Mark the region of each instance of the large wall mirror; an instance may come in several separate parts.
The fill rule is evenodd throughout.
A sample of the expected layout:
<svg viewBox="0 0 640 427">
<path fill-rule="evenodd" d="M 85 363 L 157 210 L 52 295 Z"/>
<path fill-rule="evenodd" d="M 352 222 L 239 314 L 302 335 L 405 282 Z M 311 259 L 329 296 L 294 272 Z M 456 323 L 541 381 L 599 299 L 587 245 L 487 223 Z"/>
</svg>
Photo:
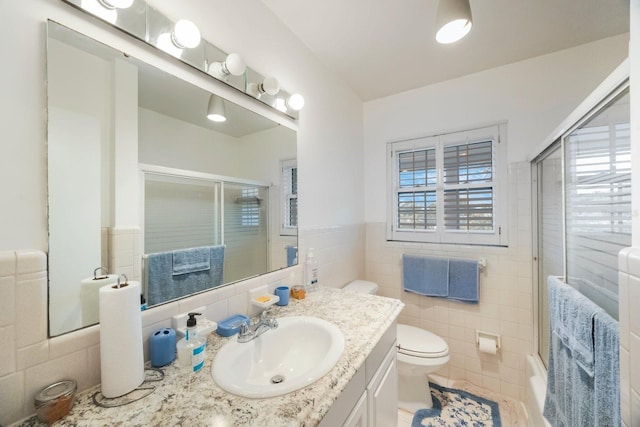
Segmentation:
<svg viewBox="0 0 640 427">
<path fill-rule="evenodd" d="M 297 264 L 297 171 L 295 131 L 152 66 L 54 22 L 47 23 L 49 255 L 49 335 L 54 336 L 98 323 L 98 288 L 116 280 L 121 273 L 143 283 L 143 298 L 150 307 L 210 289 Z M 227 119 L 216 123 L 206 117 L 214 109 Z"/>
</svg>

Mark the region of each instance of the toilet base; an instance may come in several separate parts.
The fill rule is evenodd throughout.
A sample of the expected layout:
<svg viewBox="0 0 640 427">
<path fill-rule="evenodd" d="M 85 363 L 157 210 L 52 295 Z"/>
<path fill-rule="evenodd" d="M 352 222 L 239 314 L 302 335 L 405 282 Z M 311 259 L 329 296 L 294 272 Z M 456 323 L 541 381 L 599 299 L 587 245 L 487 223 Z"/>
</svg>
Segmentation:
<svg viewBox="0 0 640 427">
<path fill-rule="evenodd" d="M 409 412 L 414 413 L 420 409 L 429 409 L 433 407 L 433 403 L 427 375 L 423 374 L 405 375 L 399 374 L 398 408 Z"/>
</svg>

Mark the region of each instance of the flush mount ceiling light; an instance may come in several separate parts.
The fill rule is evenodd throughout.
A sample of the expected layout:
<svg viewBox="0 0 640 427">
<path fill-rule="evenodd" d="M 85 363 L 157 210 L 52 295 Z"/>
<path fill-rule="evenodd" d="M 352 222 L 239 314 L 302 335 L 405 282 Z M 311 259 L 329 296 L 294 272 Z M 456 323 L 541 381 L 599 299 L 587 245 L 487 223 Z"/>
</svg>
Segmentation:
<svg viewBox="0 0 640 427">
<path fill-rule="evenodd" d="M 214 62 L 209 65 L 208 72 L 215 77 L 222 80 L 227 80 L 230 75 L 239 76 L 243 75 L 246 69 L 246 63 L 239 54 L 231 53 L 226 58 L 224 62 Z"/>
<path fill-rule="evenodd" d="M 100 4 L 104 7 L 108 9 L 126 9 L 130 7 L 133 3 L 134 0 L 98 0 Z"/>
<path fill-rule="evenodd" d="M 207 119 L 216 122 L 222 122 L 226 121 L 226 109 L 225 104 L 223 99 L 217 95 L 211 94 L 209 100 L 207 111 Z"/>
<path fill-rule="evenodd" d="M 249 83 L 247 86 L 247 93 L 248 93 L 258 99 L 265 93 L 269 95 L 276 95 L 279 91 L 280 88 L 278 80 L 272 77 L 267 77 L 260 83 Z"/>
<path fill-rule="evenodd" d="M 439 0 L 436 18 L 436 39 L 439 43 L 446 44 L 452 43 L 458 41 L 468 34 L 472 26 L 472 18 L 469 0 Z"/>
<path fill-rule="evenodd" d="M 197 47 L 200 43 L 201 39 L 201 35 L 197 26 L 193 22 L 183 19 L 176 22 L 173 30 L 171 34 L 171 39 L 175 46 L 181 49 Z"/>
</svg>

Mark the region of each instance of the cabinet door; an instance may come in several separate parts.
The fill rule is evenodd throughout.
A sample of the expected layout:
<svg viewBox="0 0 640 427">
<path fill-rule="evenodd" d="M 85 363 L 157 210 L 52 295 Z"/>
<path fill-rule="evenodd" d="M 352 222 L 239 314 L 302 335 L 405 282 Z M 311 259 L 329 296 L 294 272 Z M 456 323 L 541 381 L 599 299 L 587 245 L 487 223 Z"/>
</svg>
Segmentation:
<svg viewBox="0 0 640 427">
<path fill-rule="evenodd" d="M 374 427 L 388 427 L 397 426 L 397 417 L 398 411 L 397 407 L 398 395 L 398 380 L 396 358 L 397 355 L 395 346 L 393 345 L 368 388 L 369 400 L 369 426 Z"/>
<path fill-rule="evenodd" d="M 367 392 L 365 391 L 360 398 L 347 419 L 343 425 L 343 427 L 368 427 L 367 418 L 368 418 L 367 413 L 368 415 L 367 407 L 368 405 Z"/>
</svg>

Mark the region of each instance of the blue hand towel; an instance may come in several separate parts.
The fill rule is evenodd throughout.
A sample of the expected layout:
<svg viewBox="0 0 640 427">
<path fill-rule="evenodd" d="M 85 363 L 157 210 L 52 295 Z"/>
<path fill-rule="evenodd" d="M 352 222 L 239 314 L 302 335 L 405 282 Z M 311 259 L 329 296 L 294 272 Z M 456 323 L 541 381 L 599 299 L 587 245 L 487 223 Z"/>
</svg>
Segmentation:
<svg viewBox="0 0 640 427">
<path fill-rule="evenodd" d="M 478 302 L 479 298 L 479 272 L 477 260 L 457 259 L 449 259 L 449 298 L 469 302 Z"/>
<path fill-rule="evenodd" d="M 224 274 L 224 261 L 225 247 L 226 246 L 222 245 L 215 246 L 209 247 L 210 251 L 210 258 L 211 268 L 209 273 L 210 287 L 215 287 L 219 286 L 223 284 Z"/>
<path fill-rule="evenodd" d="M 426 257 L 403 254 L 403 286 L 405 291 L 411 292 L 427 296 L 448 297 L 448 284 L 449 260 L 446 258 Z"/>
<path fill-rule="evenodd" d="M 296 246 L 288 245 L 284 248 L 286 248 L 287 268 L 288 267 L 295 265 L 297 265 L 293 263 L 297 263 L 298 252 L 298 248 Z"/>
<path fill-rule="evenodd" d="M 594 343 L 593 339 L 594 329 L 594 317 L 596 313 L 603 311 L 600 307 L 572 287 L 570 287 L 569 292 L 574 293 L 574 297 L 569 299 L 568 308 L 566 311 L 569 317 L 566 321 L 565 325 L 571 325 L 572 329 L 569 332 L 569 342 L 568 344 L 575 362 L 582 368 L 587 375 L 593 377 L 594 373 Z"/>
<path fill-rule="evenodd" d="M 181 275 L 196 272 L 210 270 L 210 247 L 198 247 L 194 248 L 190 248 L 172 251 L 173 264 L 172 275 Z"/>
<path fill-rule="evenodd" d="M 594 378 L 595 400 L 594 409 L 595 417 L 594 426 L 621 426 L 620 399 L 619 327 L 619 323 L 603 310 L 594 315 L 594 339 L 595 343 L 594 358 Z"/>
</svg>

